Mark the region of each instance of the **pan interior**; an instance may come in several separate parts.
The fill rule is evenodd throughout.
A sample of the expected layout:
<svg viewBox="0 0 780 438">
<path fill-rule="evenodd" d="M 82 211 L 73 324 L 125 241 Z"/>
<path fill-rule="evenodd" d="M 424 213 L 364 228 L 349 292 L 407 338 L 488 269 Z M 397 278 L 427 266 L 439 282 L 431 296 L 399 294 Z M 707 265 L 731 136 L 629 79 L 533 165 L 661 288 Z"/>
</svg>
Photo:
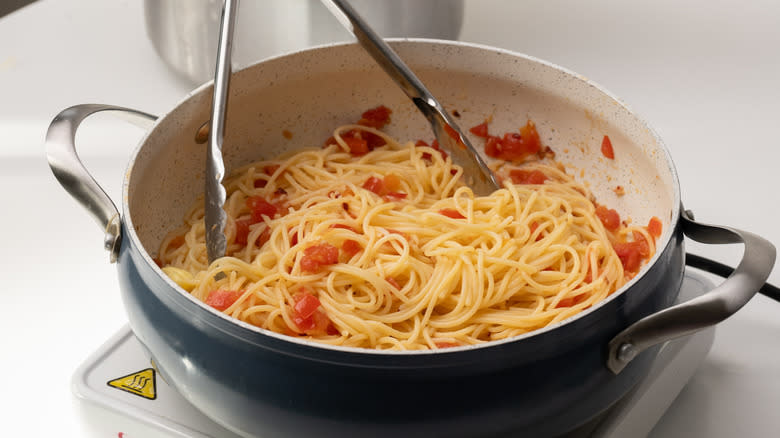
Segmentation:
<svg viewBox="0 0 780 438">
<path fill-rule="evenodd" d="M 403 40 L 393 42 L 393 47 L 451 113 L 457 111 L 459 124 L 465 130 L 490 118 L 490 132 L 497 135 L 516 130 L 530 119 L 535 123 L 544 144 L 556 151 L 556 159 L 592 190 L 599 202 L 616 209 L 622 217 L 644 225 L 654 215 L 664 222 L 664 233 L 657 244 L 664 247 L 678 215 L 679 193 L 676 176 L 670 157 L 656 134 L 621 102 L 581 76 L 536 59 L 498 49 L 445 41 Z M 364 110 L 383 104 L 392 109 L 391 124 L 385 129 L 398 140 L 434 139 L 428 124 L 412 103 L 357 45 L 333 45 L 266 60 L 234 74 L 231 84 L 224 153 L 227 170 L 304 147 L 320 147 L 337 125 L 355 122 Z M 156 124 L 137 151 L 125 184 L 124 209 L 131 236 L 153 257 L 167 232 L 180 226 L 187 211 L 204 190 L 205 145 L 195 143 L 195 132 L 209 117 L 212 88 L 207 84 L 196 90 Z M 606 159 L 599 150 L 604 136 L 609 135 L 615 152 L 615 160 Z M 483 140 L 472 137 L 474 144 L 481 150 Z M 618 196 L 616 187 L 622 186 L 626 194 Z M 282 133 L 286 130 L 293 134 L 290 140 Z"/>
</svg>

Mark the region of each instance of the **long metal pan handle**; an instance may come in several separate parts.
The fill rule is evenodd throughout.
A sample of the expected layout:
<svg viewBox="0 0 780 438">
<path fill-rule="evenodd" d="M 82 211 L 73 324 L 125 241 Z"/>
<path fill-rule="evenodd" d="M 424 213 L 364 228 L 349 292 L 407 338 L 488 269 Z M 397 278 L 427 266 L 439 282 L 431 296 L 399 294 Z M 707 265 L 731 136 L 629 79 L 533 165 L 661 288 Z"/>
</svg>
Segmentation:
<svg viewBox="0 0 780 438">
<path fill-rule="evenodd" d="M 121 237 L 120 215 L 114 203 L 94 179 L 80 160 L 75 147 L 75 137 L 77 129 L 83 120 L 95 113 L 105 111 L 117 112 L 124 119 L 145 129 L 149 129 L 156 120 L 156 116 L 128 108 L 97 104 L 84 104 L 65 109 L 56 116 L 48 128 L 45 141 L 47 158 L 52 171 L 59 182 L 82 206 L 88 210 L 105 232 L 104 246 L 110 253 L 110 259 L 113 264 L 117 259 Z"/>
<path fill-rule="evenodd" d="M 691 212 L 683 210 L 681 217 L 683 232 L 689 237 L 699 242 L 713 244 L 744 243 L 743 258 L 732 274 L 722 283 L 711 291 L 694 299 L 671 307 L 641 319 L 624 330 L 610 341 L 607 365 L 610 370 L 617 374 L 637 355 L 651 346 L 690 334 L 723 321 L 745 305 L 758 291 L 766 281 L 775 263 L 776 249 L 769 241 L 752 233 L 727 227 L 704 224 L 695 221 Z"/>
</svg>

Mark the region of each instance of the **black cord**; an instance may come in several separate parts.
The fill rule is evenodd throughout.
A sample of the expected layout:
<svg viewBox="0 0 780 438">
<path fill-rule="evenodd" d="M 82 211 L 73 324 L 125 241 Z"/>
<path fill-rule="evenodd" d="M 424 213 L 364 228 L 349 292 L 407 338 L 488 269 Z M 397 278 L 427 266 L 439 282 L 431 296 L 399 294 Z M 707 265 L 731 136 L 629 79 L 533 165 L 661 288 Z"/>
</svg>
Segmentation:
<svg viewBox="0 0 780 438">
<path fill-rule="evenodd" d="M 686 252 L 686 265 L 726 278 L 733 273 L 734 269 L 728 266 L 707 258 Z M 780 302 L 780 288 L 766 282 L 758 292 L 770 298 Z"/>
</svg>

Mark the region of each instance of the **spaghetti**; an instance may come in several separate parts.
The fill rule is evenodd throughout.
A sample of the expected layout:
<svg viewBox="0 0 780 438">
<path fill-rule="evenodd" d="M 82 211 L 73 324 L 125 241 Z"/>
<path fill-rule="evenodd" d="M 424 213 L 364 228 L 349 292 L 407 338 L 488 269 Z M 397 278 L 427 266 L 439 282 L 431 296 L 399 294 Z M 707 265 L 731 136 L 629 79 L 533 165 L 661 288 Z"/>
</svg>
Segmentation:
<svg viewBox="0 0 780 438">
<path fill-rule="evenodd" d="M 302 151 L 279 159 L 254 163 L 239 169 L 227 181 L 227 256 L 207 264 L 202 200 L 189 211 L 184 226 L 165 237 L 158 256 L 164 272 L 195 297 L 233 317 L 259 327 L 328 344 L 379 349 L 428 349 L 486 342 L 523 334 L 568 318 L 606 298 L 633 275 L 615 245 L 626 244 L 642 247 L 640 263 L 655 251 L 653 237 L 645 227 L 608 227 L 587 189 L 556 167 L 532 161 L 506 174 L 503 188 L 488 196 L 478 197 L 459 182 L 463 171 L 435 147 L 399 143 L 381 131 L 365 124 L 340 126 L 324 149 Z M 355 146 L 354 138 L 385 144 L 367 151 L 362 144 Z"/>
</svg>

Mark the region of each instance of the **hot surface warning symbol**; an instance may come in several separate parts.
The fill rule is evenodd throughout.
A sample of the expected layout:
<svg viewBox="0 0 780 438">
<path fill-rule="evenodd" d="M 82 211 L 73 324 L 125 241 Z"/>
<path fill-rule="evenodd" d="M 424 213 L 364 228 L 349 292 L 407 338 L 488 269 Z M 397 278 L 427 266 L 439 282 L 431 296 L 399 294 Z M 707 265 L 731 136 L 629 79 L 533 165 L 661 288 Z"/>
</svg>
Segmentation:
<svg viewBox="0 0 780 438">
<path fill-rule="evenodd" d="M 147 399 L 154 400 L 156 397 L 156 377 L 154 368 L 150 368 L 115 379 L 107 382 L 109 386 L 134 394 Z"/>
</svg>

